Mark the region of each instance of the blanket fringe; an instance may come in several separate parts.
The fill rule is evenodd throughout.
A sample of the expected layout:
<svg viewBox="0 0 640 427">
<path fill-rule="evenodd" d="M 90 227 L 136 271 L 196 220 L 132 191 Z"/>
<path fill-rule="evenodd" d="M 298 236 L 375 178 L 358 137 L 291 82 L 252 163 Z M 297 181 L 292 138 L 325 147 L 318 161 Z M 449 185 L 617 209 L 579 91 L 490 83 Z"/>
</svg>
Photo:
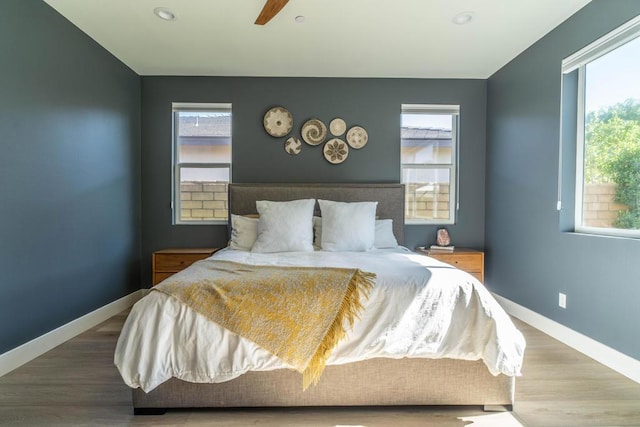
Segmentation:
<svg viewBox="0 0 640 427">
<path fill-rule="evenodd" d="M 363 307 L 361 301 L 361 297 L 368 298 L 369 294 L 375 283 L 376 275 L 356 269 L 356 270 L 347 287 L 346 293 L 333 322 L 330 326 L 324 338 L 303 373 L 303 390 L 305 390 L 311 385 L 317 384 L 325 368 L 326 362 L 335 346 L 346 336 L 347 331 L 345 327 L 345 322 L 349 323 L 349 330 L 353 327 L 355 320 L 360 318 L 358 314 Z"/>
</svg>

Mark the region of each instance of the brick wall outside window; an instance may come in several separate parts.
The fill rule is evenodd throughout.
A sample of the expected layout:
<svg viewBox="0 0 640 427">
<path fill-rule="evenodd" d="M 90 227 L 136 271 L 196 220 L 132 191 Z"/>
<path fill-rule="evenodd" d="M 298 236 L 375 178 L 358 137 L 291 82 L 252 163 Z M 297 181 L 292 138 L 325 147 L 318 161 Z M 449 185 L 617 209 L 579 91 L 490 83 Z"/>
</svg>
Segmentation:
<svg viewBox="0 0 640 427">
<path fill-rule="evenodd" d="M 228 196 L 227 183 L 195 181 L 185 181 L 181 183 L 181 219 L 190 221 L 203 220 L 226 220 L 228 217 Z"/>
<path fill-rule="evenodd" d="M 619 211 L 628 210 L 627 206 L 621 204 L 615 203 L 614 199 L 616 190 L 616 183 L 607 183 L 605 184 L 585 184 L 583 200 L 583 222 L 585 226 L 608 228 L 613 228 L 613 224 L 618 215 Z"/>
</svg>

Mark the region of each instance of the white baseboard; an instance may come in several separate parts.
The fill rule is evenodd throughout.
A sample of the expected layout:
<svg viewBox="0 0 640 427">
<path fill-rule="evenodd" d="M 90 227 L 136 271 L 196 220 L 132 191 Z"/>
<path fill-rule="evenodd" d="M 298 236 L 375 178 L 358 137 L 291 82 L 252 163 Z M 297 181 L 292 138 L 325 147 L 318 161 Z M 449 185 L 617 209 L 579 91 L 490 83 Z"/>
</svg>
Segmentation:
<svg viewBox="0 0 640 427">
<path fill-rule="evenodd" d="M 144 295 L 144 290 L 138 290 L 55 329 L 22 345 L 0 355 L 0 377 L 11 371 L 25 364 L 48 351 L 70 339 L 105 321 L 135 304 Z"/>
<path fill-rule="evenodd" d="M 579 333 L 567 327 L 503 297 L 493 294 L 496 299 L 505 310 L 509 314 L 521 320 L 580 352 L 636 382 L 640 384 L 640 361 L 603 344 L 593 339 Z"/>
</svg>

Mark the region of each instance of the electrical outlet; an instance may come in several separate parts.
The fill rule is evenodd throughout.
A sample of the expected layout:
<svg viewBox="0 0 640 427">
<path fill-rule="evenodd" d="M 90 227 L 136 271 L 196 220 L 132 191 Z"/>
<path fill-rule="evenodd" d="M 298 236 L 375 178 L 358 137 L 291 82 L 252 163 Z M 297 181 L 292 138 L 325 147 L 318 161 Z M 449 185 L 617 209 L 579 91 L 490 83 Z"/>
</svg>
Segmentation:
<svg viewBox="0 0 640 427">
<path fill-rule="evenodd" d="M 559 295 L 558 304 L 561 308 L 566 309 L 566 305 L 567 303 L 566 298 L 566 294 L 562 293 L 559 293 Z"/>
</svg>

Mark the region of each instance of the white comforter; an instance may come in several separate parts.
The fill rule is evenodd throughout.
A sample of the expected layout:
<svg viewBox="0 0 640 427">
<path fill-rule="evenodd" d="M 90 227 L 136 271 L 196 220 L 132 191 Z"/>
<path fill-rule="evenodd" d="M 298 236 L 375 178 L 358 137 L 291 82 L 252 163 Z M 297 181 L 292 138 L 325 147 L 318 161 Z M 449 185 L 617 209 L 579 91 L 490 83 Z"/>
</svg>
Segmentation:
<svg viewBox="0 0 640 427">
<path fill-rule="evenodd" d="M 364 252 L 330 252 L 261 254 L 224 249 L 211 258 L 261 265 L 355 267 L 378 274 L 376 284 L 364 306 L 363 312 L 346 339 L 338 344 L 328 361 L 328 366 L 379 357 L 396 358 L 411 357 L 440 358 L 444 357 L 469 360 L 482 359 L 492 374 L 519 375 L 525 346 L 524 338 L 485 287 L 470 275 L 434 259 L 411 252 L 405 248 Z M 233 379 L 250 370 L 259 371 L 289 368 L 285 363 L 252 342 L 242 338 L 199 315 L 173 298 L 159 292 L 151 292 L 133 307 L 120 335 L 115 353 L 115 363 L 126 383 L 131 387 L 139 387 L 148 392 L 172 377 L 191 382 L 221 382 Z"/>
</svg>

